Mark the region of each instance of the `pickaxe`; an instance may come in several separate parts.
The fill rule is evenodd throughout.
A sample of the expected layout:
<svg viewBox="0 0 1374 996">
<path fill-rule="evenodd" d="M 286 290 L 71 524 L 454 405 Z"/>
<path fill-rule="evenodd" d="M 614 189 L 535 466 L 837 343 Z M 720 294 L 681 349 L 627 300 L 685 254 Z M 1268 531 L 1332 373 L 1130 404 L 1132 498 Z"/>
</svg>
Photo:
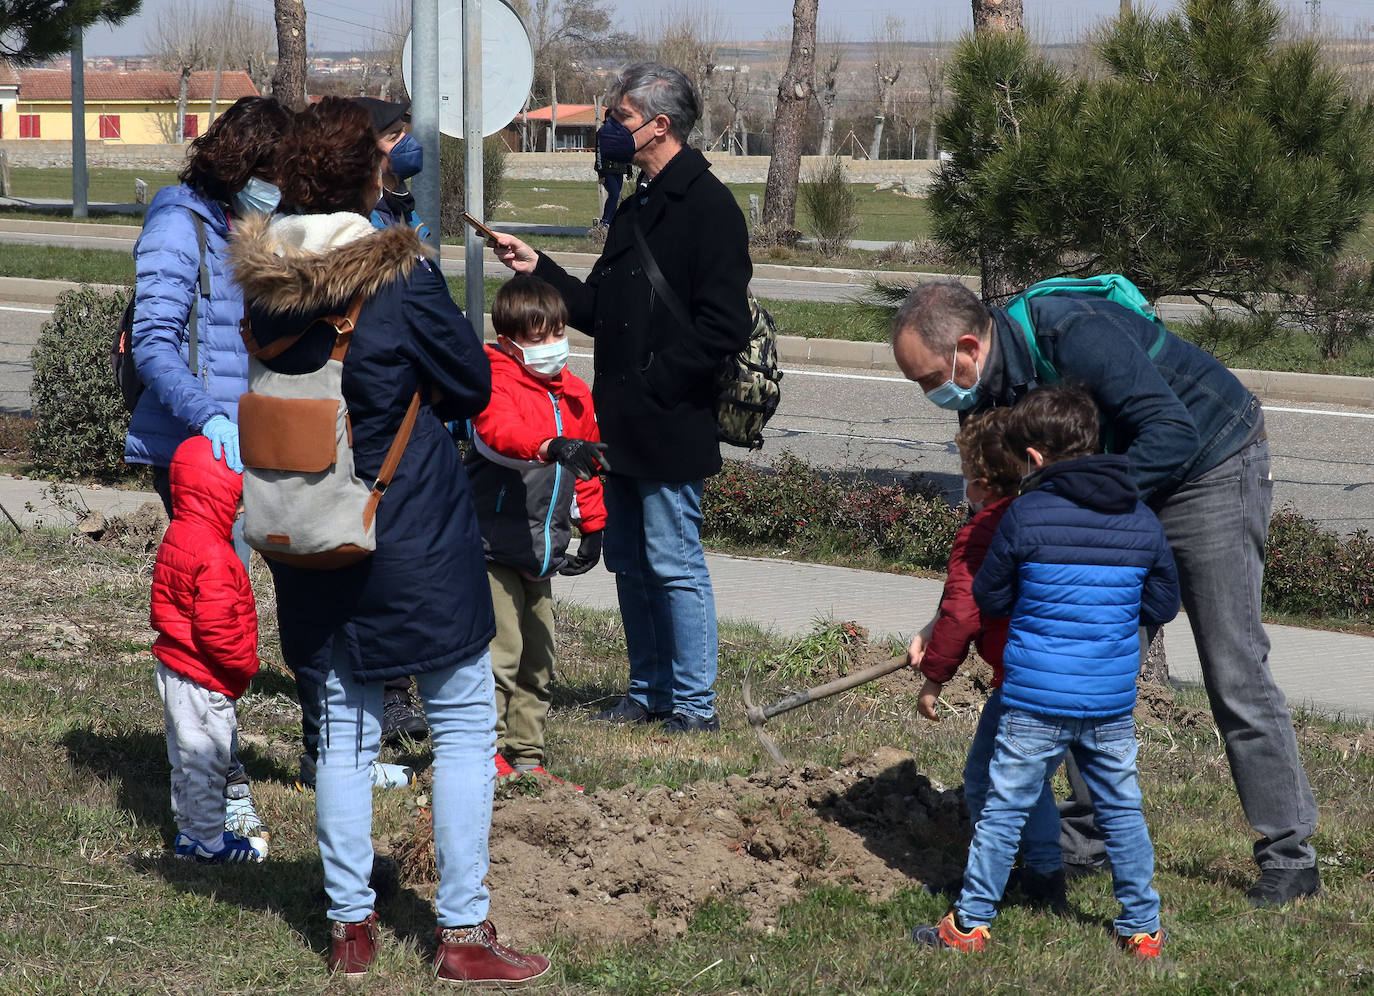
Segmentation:
<svg viewBox="0 0 1374 996">
<path fill-rule="evenodd" d="M 887 662 L 871 666 L 813 688 L 795 692 L 773 703 L 761 707 L 753 704 L 750 683 L 752 667 L 747 672 L 743 685 L 743 699 L 748 720 L 757 734 L 764 749 L 778 764 L 787 765 L 788 763 L 764 727 L 767 720 L 775 716 L 853 688 L 882 677 L 908 665 L 906 657 L 902 656 Z"/>
</svg>

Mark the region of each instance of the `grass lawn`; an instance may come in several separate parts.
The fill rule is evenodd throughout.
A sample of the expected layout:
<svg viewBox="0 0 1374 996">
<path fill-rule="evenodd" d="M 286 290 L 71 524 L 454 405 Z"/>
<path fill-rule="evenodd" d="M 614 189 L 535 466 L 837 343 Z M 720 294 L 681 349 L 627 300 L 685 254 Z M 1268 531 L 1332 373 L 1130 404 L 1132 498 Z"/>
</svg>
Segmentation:
<svg viewBox="0 0 1374 996">
<path fill-rule="evenodd" d="M 550 955 L 555 967 L 541 991 L 573 994 L 1030 992 L 1089 993 L 1351 992 L 1370 987 L 1374 921 L 1374 739 L 1366 729 L 1297 717 L 1304 763 L 1321 806 L 1324 897 L 1281 912 L 1251 912 L 1241 896 L 1254 875 L 1246 826 L 1200 693 L 1182 692 L 1139 713 L 1141 779 L 1169 942 L 1162 962 L 1143 967 L 1116 956 L 1107 930 L 1116 907 L 1104 876 L 1070 883 L 1070 915 L 1058 919 L 1009 901 L 996 923 L 991 948 L 977 957 L 917 950 L 906 938 L 911 926 L 943 915 L 947 902 L 920 889 L 960 869 L 968 832 L 956 792 L 979 697 L 973 685 L 954 695 L 939 725 L 919 720 L 909 671 L 771 720 L 768 727 L 796 769 L 753 776 L 766 760 L 743 714 L 739 690 L 746 667 L 755 668 L 755 699 L 763 703 L 893 653 L 835 625 L 801 641 L 780 641 L 745 627 L 723 626 L 718 733 L 674 741 L 652 730 L 589 725 L 586 717 L 624 687 L 624 634 L 614 616 L 561 607 L 558 674 L 549 726 L 550 767 L 587 788 L 587 796 L 528 778 L 500 787 L 493 822 L 492 912 L 505 940 Z M 342 993 L 323 972 L 329 936 L 310 796 L 294 790 L 300 721 L 292 682 L 268 663 L 240 702 L 241 750 L 273 840 L 266 865 L 212 869 L 169 860 L 168 771 L 146 621 L 150 552 L 42 532 L 13 537 L 0 541 L 0 568 L 9 581 L 0 619 L 7 641 L 0 662 L 0 913 L 0 990 L 17 995 L 73 991 Z M 426 866 L 428 775 L 418 787 L 376 794 L 372 835 L 392 858 L 381 863 L 382 950 L 365 990 L 379 995 L 431 992 L 432 866 Z M 254 572 L 266 661 L 279 660 L 270 577 L 260 564 Z M 424 745 L 396 758 L 426 769 L 431 759 Z"/>
<path fill-rule="evenodd" d="M 161 187 L 179 182 L 175 171 L 147 170 L 121 170 L 100 168 L 89 170 L 89 200 L 117 203 L 133 203 L 135 195 L 134 184 L 136 179 L 144 179 L 149 187 L 149 199 Z M 12 196 L 19 198 L 55 198 L 71 201 L 73 194 L 71 169 L 64 168 L 11 167 Z"/>
<path fill-rule="evenodd" d="M 494 221 L 536 222 L 559 225 L 588 226 L 597 215 L 597 185 L 591 177 L 587 182 L 507 180 L 503 189 L 503 201 L 507 204 L 496 211 Z M 890 191 L 874 191 L 871 185 L 856 183 L 857 209 L 862 223 L 854 237 L 862 240 L 909 241 L 929 237 L 930 219 L 924 198 L 903 197 Z M 764 183 L 740 183 L 728 185 L 747 218 L 750 194 L 758 196 L 762 205 Z M 797 227 L 809 236 L 810 221 L 803 204 L 798 200 Z M 627 184 L 625 190 L 626 197 L 632 188 Z"/>
</svg>

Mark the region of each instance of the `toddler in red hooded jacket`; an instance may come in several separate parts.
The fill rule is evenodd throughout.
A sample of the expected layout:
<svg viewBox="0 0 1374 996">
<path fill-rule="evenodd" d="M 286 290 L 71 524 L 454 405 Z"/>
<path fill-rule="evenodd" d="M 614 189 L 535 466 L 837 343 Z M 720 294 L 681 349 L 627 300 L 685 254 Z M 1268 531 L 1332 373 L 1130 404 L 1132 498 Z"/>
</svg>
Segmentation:
<svg viewBox="0 0 1374 996">
<path fill-rule="evenodd" d="M 235 704 L 258 669 L 256 607 L 248 576 L 232 545 L 231 532 L 240 507 L 242 478 L 213 456 L 211 440 L 196 435 L 179 445 L 168 469 L 174 515 L 158 551 L 154 568 L 150 622 L 159 635 L 152 646 L 157 662 L 156 683 L 164 705 L 173 812 L 178 830 L 174 848 L 176 856 L 210 864 L 263 860 L 268 850 L 264 838 L 246 838 L 225 829 L 226 808 L 225 789 L 237 732 Z"/>
</svg>

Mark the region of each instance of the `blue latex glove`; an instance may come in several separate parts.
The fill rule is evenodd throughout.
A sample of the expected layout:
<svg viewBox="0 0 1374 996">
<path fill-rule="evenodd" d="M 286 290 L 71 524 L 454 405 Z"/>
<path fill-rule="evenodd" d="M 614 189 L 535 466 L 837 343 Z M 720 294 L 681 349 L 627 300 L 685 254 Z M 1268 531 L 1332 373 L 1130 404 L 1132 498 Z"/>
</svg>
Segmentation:
<svg viewBox="0 0 1374 996">
<path fill-rule="evenodd" d="M 215 415 L 202 427 L 201 434 L 211 441 L 213 456 L 217 460 L 222 458 L 231 470 L 240 475 L 244 470 L 240 455 L 239 434 L 236 424 L 223 415 Z"/>
</svg>

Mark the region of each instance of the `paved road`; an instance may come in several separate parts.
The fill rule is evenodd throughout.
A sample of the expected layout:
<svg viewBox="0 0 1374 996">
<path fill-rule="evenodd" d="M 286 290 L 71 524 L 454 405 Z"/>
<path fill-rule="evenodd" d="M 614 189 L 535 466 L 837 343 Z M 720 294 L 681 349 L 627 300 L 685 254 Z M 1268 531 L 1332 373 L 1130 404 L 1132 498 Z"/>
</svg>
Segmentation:
<svg viewBox="0 0 1374 996">
<path fill-rule="evenodd" d="M 864 470 L 886 476 L 924 474 L 957 500 L 962 485 L 953 439 L 954 418 L 924 401 L 915 387 L 891 374 L 813 367 L 793 367 L 785 380 L 782 407 L 766 432 L 768 442 L 761 454 L 749 454 L 748 459 L 765 460 L 787 449 L 812 464 L 847 470 Z M 1341 532 L 1374 527 L 1374 412 L 1367 410 L 1272 403 L 1266 406 L 1274 463 L 1276 505 L 1291 502 L 1301 513 Z M 0 411 L 27 411 L 31 371 L 29 356 L 48 307 L 0 301 Z M 589 355 L 574 354 L 574 370 L 591 380 Z"/>
</svg>

